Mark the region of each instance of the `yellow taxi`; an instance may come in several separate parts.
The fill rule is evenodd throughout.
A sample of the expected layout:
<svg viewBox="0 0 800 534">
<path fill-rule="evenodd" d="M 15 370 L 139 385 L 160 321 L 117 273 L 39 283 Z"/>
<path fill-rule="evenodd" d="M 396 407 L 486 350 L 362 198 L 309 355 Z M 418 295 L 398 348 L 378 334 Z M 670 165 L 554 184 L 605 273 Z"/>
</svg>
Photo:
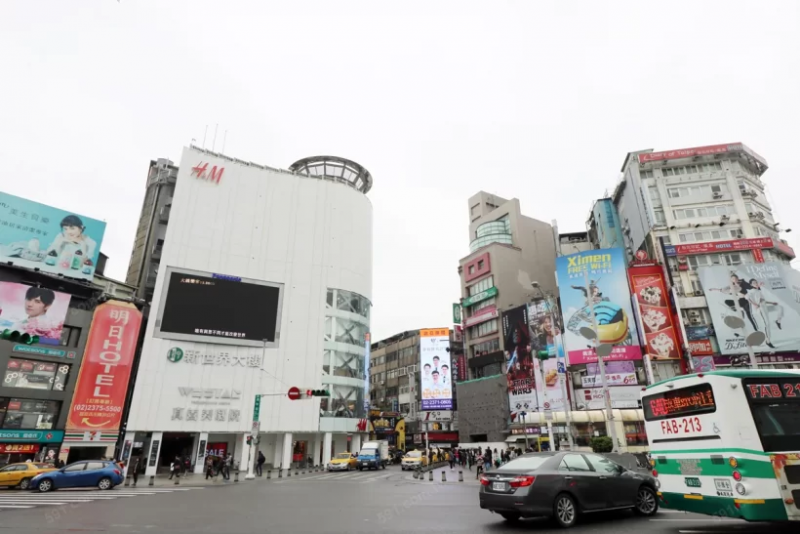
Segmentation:
<svg viewBox="0 0 800 534">
<path fill-rule="evenodd" d="M 332 458 L 327 467 L 327 471 L 349 471 L 357 467 L 357 459 L 352 453 L 339 453 L 333 458 Z"/>
<path fill-rule="evenodd" d="M 26 490 L 30 488 L 30 483 L 31 479 L 39 474 L 55 470 L 54 465 L 43 463 L 34 463 L 17 463 L 7 465 L 0 469 L 0 486 L 5 487 L 18 487 L 19 489 Z"/>
<path fill-rule="evenodd" d="M 401 467 L 402 470 L 414 470 L 418 467 L 424 467 L 428 465 L 428 457 L 421 451 L 410 451 L 402 458 Z"/>
</svg>

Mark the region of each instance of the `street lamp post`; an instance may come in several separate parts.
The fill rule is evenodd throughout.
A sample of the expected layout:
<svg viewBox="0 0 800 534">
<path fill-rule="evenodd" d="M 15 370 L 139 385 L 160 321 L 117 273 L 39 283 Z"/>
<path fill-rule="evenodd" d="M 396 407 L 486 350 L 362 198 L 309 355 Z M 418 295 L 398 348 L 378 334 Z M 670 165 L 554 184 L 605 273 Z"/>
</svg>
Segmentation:
<svg viewBox="0 0 800 534">
<path fill-rule="evenodd" d="M 612 452 L 618 452 L 618 441 L 612 406 L 606 377 L 605 364 L 604 358 L 612 353 L 613 346 L 609 344 L 599 344 L 597 319 L 594 309 L 593 293 L 591 287 L 589 279 L 588 270 L 584 270 L 584 278 L 587 295 L 587 305 L 590 311 L 592 324 L 592 328 L 582 327 L 580 330 L 581 335 L 585 338 L 593 341 L 601 376 L 601 384 L 607 415 L 610 436 L 613 442 L 613 447 Z"/>
<path fill-rule="evenodd" d="M 523 431 L 525 439 L 525 448 L 526 452 L 528 451 L 529 447 L 529 442 L 528 438 L 527 429 L 526 417 L 527 413 L 523 410 L 520 414 L 522 418 L 523 424 Z"/>
</svg>

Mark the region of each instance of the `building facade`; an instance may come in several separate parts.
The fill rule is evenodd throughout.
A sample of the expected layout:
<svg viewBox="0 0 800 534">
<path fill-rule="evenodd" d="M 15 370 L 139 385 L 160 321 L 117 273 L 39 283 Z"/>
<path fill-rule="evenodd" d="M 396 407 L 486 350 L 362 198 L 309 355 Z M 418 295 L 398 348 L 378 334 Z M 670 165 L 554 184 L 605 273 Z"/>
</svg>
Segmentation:
<svg viewBox="0 0 800 534">
<path fill-rule="evenodd" d="M 147 323 L 138 375 L 132 398 L 125 442 L 141 445 L 134 453 L 145 458 L 148 475 L 168 466 L 175 456 L 188 457 L 200 473 L 206 457 L 232 454 L 244 469 L 257 453 L 246 445 L 247 436 L 254 432 L 269 465 L 286 468 L 299 462 L 327 463 L 333 453 L 358 448 L 360 420 L 365 417 L 364 376 L 372 290 L 372 206 L 366 195 L 373 183 L 370 173 L 353 161 L 328 156 L 303 159 L 283 171 L 192 147 L 184 149 L 157 272 L 150 318 Z M 304 391 L 325 389 L 329 396 L 306 398 Z M 297 386 L 302 398 L 291 401 L 287 392 Z"/>
<path fill-rule="evenodd" d="M 458 384 L 459 422 L 459 434 L 462 442 L 502 441 L 508 433 L 508 403 L 501 321 L 503 311 L 524 304 L 541 295 L 539 290 L 551 295 L 558 295 L 554 272 L 556 245 L 553 228 L 550 224 L 522 215 L 519 199 L 508 200 L 484 192 L 480 192 L 469 199 L 469 216 L 470 254 L 459 261 L 459 268 L 462 296 L 461 300 L 467 373 L 463 375 L 467 380 Z M 538 290 L 533 287 L 533 282 L 538 282 Z"/>
<path fill-rule="evenodd" d="M 780 234 L 786 230 L 775 217 L 766 193 L 763 177 L 768 168 L 766 160 L 742 143 L 725 144 L 659 152 L 650 150 L 628 153 L 622 168 L 623 177 L 610 199 L 617 211 L 626 251 L 631 261 L 637 252 L 666 266 L 666 278 L 677 294 L 676 307 L 680 314 L 683 334 L 693 355 L 713 358 L 716 365 L 725 366 L 731 363 L 715 334 L 715 323 L 719 326 L 723 316 L 714 303 L 709 308 L 709 296 L 717 296 L 702 286 L 700 274 L 705 269 L 724 268 L 729 275 L 752 270 L 754 264 L 779 264 L 787 267 L 796 254 Z M 794 351 L 768 350 L 769 354 L 759 355 L 759 362 L 767 366 L 794 366 L 798 359 Z M 664 379 L 686 370 L 674 363 L 654 365 L 655 380 Z M 754 329 L 763 329 L 760 325 L 741 312 Z"/>
<path fill-rule="evenodd" d="M 397 413 L 397 419 L 403 418 L 404 440 L 397 432 L 385 436 L 393 446 L 406 450 L 422 448 L 427 434 L 428 442 L 444 446 L 455 446 L 458 442 L 458 406 L 456 401 L 460 367 L 464 361 L 462 344 L 454 330 L 450 330 L 450 363 L 448 373 L 453 392 L 454 405 L 452 410 L 422 411 L 420 353 L 420 329 L 401 333 L 373 344 L 370 353 L 370 400 L 372 409 L 379 416 L 383 413 Z M 380 429 L 373 426 L 372 437 L 381 438 Z"/>
</svg>

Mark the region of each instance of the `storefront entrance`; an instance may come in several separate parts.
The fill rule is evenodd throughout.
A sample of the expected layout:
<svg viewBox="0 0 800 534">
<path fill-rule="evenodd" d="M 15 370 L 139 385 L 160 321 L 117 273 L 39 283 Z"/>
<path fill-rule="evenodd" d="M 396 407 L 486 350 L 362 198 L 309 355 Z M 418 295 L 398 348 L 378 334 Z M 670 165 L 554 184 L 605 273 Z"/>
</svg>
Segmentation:
<svg viewBox="0 0 800 534">
<path fill-rule="evenodd" d="M 185 463 L 188 458 L 190 467 L 194 462 L 194 438 L 192 434 L 184 433 L 164 433 L 161 449 L 159 465 L 163 468 L 169 468 L 170 464 L 178 457 Z"/>
</svg>

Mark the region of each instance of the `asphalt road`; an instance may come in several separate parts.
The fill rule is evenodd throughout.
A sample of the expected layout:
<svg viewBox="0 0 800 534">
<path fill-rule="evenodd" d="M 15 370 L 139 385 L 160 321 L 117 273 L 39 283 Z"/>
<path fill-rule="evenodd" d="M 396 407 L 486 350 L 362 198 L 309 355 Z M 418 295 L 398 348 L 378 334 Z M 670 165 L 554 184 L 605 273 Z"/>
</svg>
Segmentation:
<svg viewBox="0 0 800 534">
<path fill-rule="evenodd" d="M 106 492 L 58 491 L 50 496 L 51 501 L 65 503 L 36 505 L 32 508 L 0 508 L 0 533 L 41 534 L 74 532 L 133 533 L 297 534 L 412 533 L 441 534 L 528 532 L 546 533 L 565 532 L 546 520 L 527 520 L 518 525 L 507 525 L 497 516 L 479 509 L 477 503 L 477 482 L 465 472 L 465 482 L 461 483 L 447 469 L 449 482 L 442 484 L 440 472 L 435 473 L 434 482 L 414 480 L 411 473 L 392 468 L 385 471 L 343 473 L 332 475 L 318 473 L 287 479 L 259 480 L 226 485 L 151 494 L 143 487 L 139 494 L 127 495 L 124 487 Z M 569 532 L 601 534 L 639 534 L 644 531 L 662 534 L 726 534 L 797 533 L 797 527 L 754 524 L 679 513 L 659 513 L 655 518 L 646 519 L 626 513 L 589 516 Z M 34 495 L 25 499 L 37 502 Z"/>
</svg>

